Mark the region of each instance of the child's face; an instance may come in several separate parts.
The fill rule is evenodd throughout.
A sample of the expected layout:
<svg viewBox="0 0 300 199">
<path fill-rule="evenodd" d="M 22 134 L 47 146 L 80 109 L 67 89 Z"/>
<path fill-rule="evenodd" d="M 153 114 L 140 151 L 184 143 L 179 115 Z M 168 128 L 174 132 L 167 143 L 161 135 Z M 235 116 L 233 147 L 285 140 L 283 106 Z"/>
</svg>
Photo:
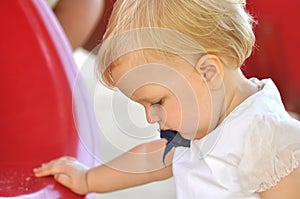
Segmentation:
<svg viewBox="0 0 300 199">
<path fill-rule="evenodd" d="M 167 129 L 176 130 L 180 132 L 182 136 L 188 139 L 203 137 L 211 127 L 211 101 L 209 91 L 200 74 L 186 61 L 177 57 L 163 61 L 153 58 L 153 56 L 146 56 L 150 54 L 144 51 L 144 54 L 141 52 L 130 53 L 117 60 L 110 68 L 112 78 L 116 86 L 128 97 L 134 101 L 144 106 L 146 112 L 147 122 L 152 123 L 157 122 L 161 129 Z"/>
</svg>

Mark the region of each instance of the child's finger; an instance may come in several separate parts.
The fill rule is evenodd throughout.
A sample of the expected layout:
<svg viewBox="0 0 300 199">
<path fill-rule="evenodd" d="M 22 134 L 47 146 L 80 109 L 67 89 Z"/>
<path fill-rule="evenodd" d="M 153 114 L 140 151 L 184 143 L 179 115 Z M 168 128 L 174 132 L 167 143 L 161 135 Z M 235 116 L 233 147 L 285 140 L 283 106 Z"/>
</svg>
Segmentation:
<svg viewBox="0 0 300 199">
<path fill-rule="evenodd" d="M 33 170 L 36 177 L 42 177 L 52 175 L 56 174 L 55 173 L 53 170 L 44 168 L 42 167 L 38 168 L 36 168 Z"/>
<path fill-rule="evenodd" d="M 68 172 L 69 164 L 70 163 L 76 162 L 76 159 L 72 157 L 66 156 L 67 157 L 62 157 L 51 161 L 47 163 L 42 164 L 41 167 L 37 168 L 36 168 L 33 170 L 35 174 L 36 177 L 41 177 L 45 176 L 54 175 L 60 173 Z"/>
<path fill-rule="evenodd" d="M 42 164 L 42 166 L 38 168 L 36 168 L 33 170 L 35 174 L 36 177 L 41 177 L 45 176 L 54 175 L 58 173 L 60 173 L 62 172 L 62 168 L 61 164 L 59 160 L 55 160 L 53 161 L 52 161 L 48 163 Z"/>
</svg>

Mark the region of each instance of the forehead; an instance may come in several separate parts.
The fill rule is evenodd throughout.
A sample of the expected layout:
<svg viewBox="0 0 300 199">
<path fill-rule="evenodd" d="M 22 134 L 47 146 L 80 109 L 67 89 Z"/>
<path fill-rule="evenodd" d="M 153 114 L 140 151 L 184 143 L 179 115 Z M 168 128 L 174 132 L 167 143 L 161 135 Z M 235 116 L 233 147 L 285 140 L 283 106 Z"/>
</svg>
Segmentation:
<svg viewBox="0 0 300 199">
<path fill-rule="evenodd" d="M 124 75 L 128 75 L 128 73 L 134 74 L 137 77 L 143 76 L 141 77 L 148 79 L 152 77 L 157 80 L 157 76 L 160 78 L 167 78 L 172 76 L 175 71 L 178 73 L 185 71 L 192 70 L 193 66 L 187 58 L 175 54 L 157 50 L 149 49 L 142 49 L 144 50 L 139 50 L 128 53 L 124 55 L 113 61 L 109 68 L 110 68 L 111 74 L 114 81 L 116 84 Z M 174 72 L 166 73 L 166 67 Z M 144 70 L 148 71 L 146 74 Z M 135 77 L 131 74 L 132 78 Z"/>
<path fill-rule="evenodd" d="M 110 64 L 110 69 L 113 75 L 114 80 L 116 81 L 121 77 L 118 77 L 122 74 L 126 73 L 126 71 L 147 63 L 147 60 L 145 55 L 146 54 L 141 51 L 133 51 L 135 52 L 128 53 L 120 57 L 113 61 L 111 65 Z"/>
<path fill-rule="evenodd" d="M 111 68 L 111 74 L 116 86 L 126 95 L 131 97 L 136 91 L 142 88 L 145 90 L 145 88 L 152 88 L 145 85 L 151 85 L 160 86 L 165 88 L 173 92 L 178 92 L 177 90 L 181 89 L 185 89 L 190 86 L 187 78 L 189 71 L 193 71 L 193 67 L 185 61 L 175 57 L 172 59 L 166 59 L 160 60 L 152 56 L 145 56 L 150 54 L 147 52 L 134 52 L 122 57 L 115 61 Z M 150 93 L 152 94 L 152 89 L 147 89 Z"/>
</svg>

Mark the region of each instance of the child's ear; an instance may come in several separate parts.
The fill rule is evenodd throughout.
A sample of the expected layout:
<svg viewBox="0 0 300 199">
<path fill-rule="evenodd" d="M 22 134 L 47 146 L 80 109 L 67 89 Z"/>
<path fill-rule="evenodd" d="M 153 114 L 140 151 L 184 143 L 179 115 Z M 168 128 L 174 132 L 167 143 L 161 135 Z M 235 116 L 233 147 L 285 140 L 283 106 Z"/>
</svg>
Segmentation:
<svg viewBox="0 0 300 199">
<path fill-rule="evenodd" d="M 195 67 L 198 72 L 202 77 L 207 84 L 209 88 L 213 90 L 216 89 L 220 88 L 223 82 L 223 76 L 224 78 L 222 63 L 219 58 L 216 55 L 206 54 L 199 59 Z"/>
</svg>

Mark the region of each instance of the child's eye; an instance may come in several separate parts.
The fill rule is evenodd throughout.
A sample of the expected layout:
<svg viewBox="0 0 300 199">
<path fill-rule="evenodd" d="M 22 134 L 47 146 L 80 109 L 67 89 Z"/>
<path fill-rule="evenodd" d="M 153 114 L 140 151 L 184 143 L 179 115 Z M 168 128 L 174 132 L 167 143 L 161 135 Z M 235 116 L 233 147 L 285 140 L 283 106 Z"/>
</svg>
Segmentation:
<svg viewBox="0 0 300 199">
<path fill-rule="evenodd" d="M 159 101 L 155 101 L 151 103 L 151 106 L 156 105 L 162 105 L 162 100 L 157 100 Z"/>
</svg>

